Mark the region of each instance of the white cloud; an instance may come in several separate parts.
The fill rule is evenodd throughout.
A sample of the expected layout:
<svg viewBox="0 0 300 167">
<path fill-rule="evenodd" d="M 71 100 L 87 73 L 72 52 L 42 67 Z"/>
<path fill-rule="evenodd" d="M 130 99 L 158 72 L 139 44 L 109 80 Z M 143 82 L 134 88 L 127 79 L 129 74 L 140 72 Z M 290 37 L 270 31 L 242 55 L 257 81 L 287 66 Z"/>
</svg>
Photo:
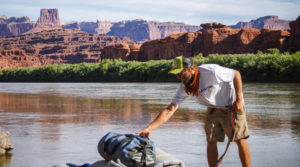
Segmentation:
<svg viewBox="0 0 300 167">
<path fill-rule="evenodd" d="M 174 21 L 197 25 L 207 22 L 222 22 L 226 24 L 235 24 L 239 21 L 248 21 L 262 16 L 271 15 L 277 15 L 282 19 L 295 20 L 300 14 L 300 2 L 292 0 L 285 1 L 283 0 L 108 0 L 36 0 L 29 0 L 25 1 L 19 0 L 12 0 L 4 2 L 6 0 L 0 0 L 0 4 L 2 9 L 3 14 L 10 16 L 20 16 L 20 14 L 27 15 L 33 20 L 36 20 L 39 14 L 39 8 L 58 8 L 60 13 L 60 17 L 62 21 L 96 21 L 96 19 L 114 21 L 137 19 L 155 20 L 162 21 Z"/>
</svg>

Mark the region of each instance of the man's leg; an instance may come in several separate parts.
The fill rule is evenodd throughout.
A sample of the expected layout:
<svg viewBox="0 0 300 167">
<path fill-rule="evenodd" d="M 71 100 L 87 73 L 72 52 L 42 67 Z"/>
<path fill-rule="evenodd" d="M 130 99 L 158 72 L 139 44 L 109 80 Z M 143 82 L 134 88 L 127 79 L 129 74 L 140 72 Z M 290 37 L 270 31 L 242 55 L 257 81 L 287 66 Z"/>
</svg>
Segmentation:
<svg viewBox="0 0 300 167">
<path fill-rule="evenodd" d="M 218 154 L 217 141 L 208 141 L 207 146 L 207 157 L 208 163 L 210 167 L 213 167 L 216 162 L 217 162 L 218 158 Z"/>
<path fill-rule="evenodd" d="M 237 141 L 236 142 L 238 146 L 239 154 L 241 162 L 243 167 L 250 167 L 251 165 L 250 154 L 250 150 L 247 142 L 246 139 L 241 139 Z"/>
</svg>

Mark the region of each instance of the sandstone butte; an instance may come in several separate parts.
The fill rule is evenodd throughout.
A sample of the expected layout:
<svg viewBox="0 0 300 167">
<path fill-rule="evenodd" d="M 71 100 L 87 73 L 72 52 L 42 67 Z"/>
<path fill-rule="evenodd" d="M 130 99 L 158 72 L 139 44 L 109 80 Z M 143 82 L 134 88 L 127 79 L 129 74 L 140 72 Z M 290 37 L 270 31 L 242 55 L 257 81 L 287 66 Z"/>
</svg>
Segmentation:
<svg viewBox="0 0 300 167">
<path fill-rule="evenodd" d="M 204 56 L 214 53 L 224 54 L 233 53 L 256 53 L 258 50 L 265 51 L 270 48 L 277 48 L 282 52 L 286 51 L 295 52 L 300 50 L 300 16 L 297 20 L 290 23 L 291 30 L 276 30 L 262 29 L 262 30 L 250 28 L 238 29 L 232 29 L 220 23 L 209 23 L 201 25 L 202 29 L 196 32 L 191 32 L 174 34 L 161 39 L 147 41 L 142 44 L 138 44 L 134 41 L 127 38 L 120 38 L 113 36 L 86 33 L 79 30 L 68 30 L 56 29 L 11 37 L 4 37 L 0 38 L 0 69 L 10 68 L 39 66 L 53 64 L 69 63 L 92 62 L 98 62 L 104 59 L 120 58 L 126 61 L 133 60 L 142 61 L 164 59 L 171 59 L 179 55 L 194 56 L 202 52 Z"/>
</svg>

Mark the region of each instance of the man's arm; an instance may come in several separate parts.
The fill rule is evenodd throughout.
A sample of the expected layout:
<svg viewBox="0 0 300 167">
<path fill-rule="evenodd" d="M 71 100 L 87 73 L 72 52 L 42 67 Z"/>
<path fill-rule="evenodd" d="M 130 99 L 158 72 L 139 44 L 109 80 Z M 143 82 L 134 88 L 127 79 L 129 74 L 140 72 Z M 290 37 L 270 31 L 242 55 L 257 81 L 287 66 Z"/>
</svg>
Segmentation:
<svg viewBox="0 0 300 167">
<path fill-rule="evenodd" d="M 143 137 L 148 137 L 152 131 L 153 130 L 157 128 L 164 123 L 170 119 L 170 118 L 174 113 L 177 109 L 178 108 L 178 104 L 175 104 L 171 103 L 166 109 L 162 110 L 159 114 L 147 127 L 142 130 L 136 133 L 139 135 Z"/>
<path fill-rule="evenodd" d="M 233 106 L 233 111 L 237 112 L 243 108 L 243 104 L 242 87 L 242 81 L 241 76 L 239 71 L 235 70 L 234 71 L 234 84 L 236 95 L 236 100 L 233 105 L 232 108 Z"/>
</svg>

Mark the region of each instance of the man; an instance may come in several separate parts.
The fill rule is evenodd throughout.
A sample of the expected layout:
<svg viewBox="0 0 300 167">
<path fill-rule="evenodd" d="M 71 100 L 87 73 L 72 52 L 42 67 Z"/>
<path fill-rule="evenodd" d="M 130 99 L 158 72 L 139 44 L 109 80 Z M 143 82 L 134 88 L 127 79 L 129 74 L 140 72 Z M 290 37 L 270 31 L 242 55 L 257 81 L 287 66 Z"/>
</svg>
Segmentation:
<svg viewBox="0 0 300 167">
<path fill-rule="evenodd" d="M 169 106 L 165 109 L 161 111 L 154 121 L 152 121 L 146 128 L 136 133 L 141 136 L 148 137 L 152 131 L 170 119 L 170 118 L 177 109 L 180 103 L 184 101 L 184 99 L 190 95 L 200 104 L 207 106 L 207 118 L 205 123 L 205 127 L 207 142 L 207 155 L 208 163 L 210 167 L 214 166 L 218 159 L 218 153 L 217 142 L 223 142 L 226 134 L 229 138 L 231 135 L 232 126 L 231 119 L 231 111 L 236 113 L 235 128 L 235 136 L 234 140 L 238 146 L 239 154 L 243 167 L 248 167 L 251 165 L 250 158 L 250 150 L 246 140 L 249 136 L 242 92 L 242 82 L 240 74 L 238 71 L 214 64 L 206 64 L 198 67 L 194 65 L 192 58 L 180 56 L 174 59 L 173 68 L 169 73 L 176 74 L 177 78 L 181 80 L 181 83 L 174 98 Z"/>
</svg>

